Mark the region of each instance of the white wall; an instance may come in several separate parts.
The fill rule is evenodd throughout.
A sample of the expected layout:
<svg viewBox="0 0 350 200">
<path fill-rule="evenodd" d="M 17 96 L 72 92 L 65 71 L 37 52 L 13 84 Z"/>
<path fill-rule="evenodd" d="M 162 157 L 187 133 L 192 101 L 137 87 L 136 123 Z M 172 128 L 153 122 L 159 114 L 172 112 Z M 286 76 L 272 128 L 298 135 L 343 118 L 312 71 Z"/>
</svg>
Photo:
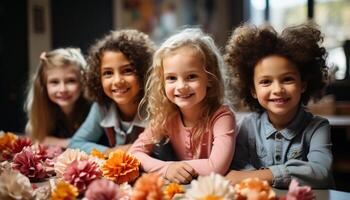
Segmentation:
<svg viewBox="0 0 350 200">
<path fill-rule="evenodd" d="M 51 0 L 27 0 L 28 4 L 28 48 L 29 70 L 29 76 L 30 78 L 38 65 L 41 52 L 45 51 L 49 51 L 52 49 L 51 40 L 52 40 L 51 35 L 51 19 L 50 4 Z M 40 33 L 35 32 L 34 27 L 33 12 L 33 8 L 36 6 L 40 6 L 43 8 L 44 12 L 44 31 Z"/>
</svg>

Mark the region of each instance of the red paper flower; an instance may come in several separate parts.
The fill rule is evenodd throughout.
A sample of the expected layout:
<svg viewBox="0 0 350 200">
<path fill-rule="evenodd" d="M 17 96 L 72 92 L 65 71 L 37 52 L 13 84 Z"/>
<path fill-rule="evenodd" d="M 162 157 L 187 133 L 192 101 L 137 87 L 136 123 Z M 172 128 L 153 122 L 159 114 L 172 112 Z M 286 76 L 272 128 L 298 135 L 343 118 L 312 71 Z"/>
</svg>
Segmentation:
<svg viewBox="0 0 350 200">
<path fill-rule="evenodd" d="M 12 167 L 13 168 L 18 170 L 24 175 L 31 179 L 40 179 L 45 178 L 47 174 L 44 167 L 38 158 L 30 151 L 26 149 L 25 149 L 19 153 L 16 154 L 13 160 Z"/>
<path fill-rule="evenodd" d="M 75 160 L 67 167 L 66 171 L 63 175 L 63 179 L 67 182 L 73 185 L 78 188 L 78 190 L 80 193 L 86 190 L 90 183 L 96 179 L 101 178 L 102 174 L 98 167 L 97 163 L 86 160 L 82 161 Z"/>
<path fill-rule="evenodd" d="M 89 186 L 85 194 L 85 197 L 89 200 L 116 200 L 120 199 L 119 192 L 119 186 L 112 181 L 111 181 L 104 179 L 100 179 L 92 182 Z"/>
<path fill-rule="evenodd" d="M 119 184 L 126 182 L 130 182 L 136 179 L 139 175 L 139 168 L 140 162 L 134 157 L 120 150 L 116 150 L 115 152 L 110 153 L 109 159 L 107 160 L 101 168 L 102 171 L 104 176 L 108 179 L 112 180 Z"/>
<path fill-rule="evenodd" d="M 132 196 L 131 195 L 131 200 L 143 200 L 147 199 L 156 200 L 163 200 L 164 198 L 162 189 L 163 185 L 163 179 L 157 174 L 153 173 L 149 174 L 145 174 L 140 177 L 136 182 L 134 186 L 134 190 Z"/>
</svg>

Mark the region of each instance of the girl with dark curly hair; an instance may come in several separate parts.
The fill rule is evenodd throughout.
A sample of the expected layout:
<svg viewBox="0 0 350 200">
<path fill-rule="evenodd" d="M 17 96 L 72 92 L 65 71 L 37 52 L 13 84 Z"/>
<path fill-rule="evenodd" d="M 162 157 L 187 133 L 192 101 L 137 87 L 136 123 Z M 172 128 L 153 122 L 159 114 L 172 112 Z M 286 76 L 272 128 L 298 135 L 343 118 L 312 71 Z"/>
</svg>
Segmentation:
<svg viewBox="0 0 350 200">
<path fill-rule="evenodd" d="M 234 184 L 247 177 L 256 177 L 266 180 L 275 187 L 287 188 L 292 179 L 297 179 L 301 184 L 310 186 L 314 188 L 326 188 L 334 186 L 331 172 L 332 164 L 332 159 L 330 131 L 330 126 L 327 119 L 315 116 L 305 110 L 304 106 L 310 98 L 316 99 L 320 97 L 327 77 L 326 54 L 325 48 L 320 45 L 323 39 L 318 28 L 313 23 L 306 23 L 300 25 L 286 28 L 279 34 L 270 26 L 257 27 L 252 25 L 244 25 L 236 29 L 229 40 L 226 49 L 225 60 L 231 68 L 234 75 L 234 89 L 245 104 L 254 112 L 241 120 L 238 126 L 238 132 L 236 150 L 231 168 L 233 169 L 226 177 Z"/>
<path fill-rule="evenodd" d="M 108 35 L 98 41 L 89 49 L 87 74 L 86 78 L 88 94 L 91 98 L 97 102 L 93 104 L 89 114 L 87 118 L 80 128 L 75 134 L 70 143 L 70 148 L 78 148 L 89 153 L 94 149 L 107 153 L 115 149 L 121 149 L 125 151 L 129 148 L 130 144 L 137 138 L 139 133 L 142 132 L 145 125 L 138 117 L 138 106 L 140 101 L 144 94 L 145 75 L 151 63 L 155 48 L 154 44 L 147 35 L 136 30 L 122 30 L 118 31 L 113 31 Z"/>
</svg>

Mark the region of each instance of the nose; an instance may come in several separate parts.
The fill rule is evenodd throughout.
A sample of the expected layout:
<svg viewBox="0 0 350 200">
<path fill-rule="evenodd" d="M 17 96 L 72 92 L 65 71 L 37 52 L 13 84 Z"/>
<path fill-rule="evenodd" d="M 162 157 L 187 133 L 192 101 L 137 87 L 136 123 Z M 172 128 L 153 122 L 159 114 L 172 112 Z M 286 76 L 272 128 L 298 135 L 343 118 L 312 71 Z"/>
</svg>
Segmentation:
<svg viewBox="0 0 350 200">
<path fill-rule="evenodd" d="M 184 93 L 188 91 L 189 90 L 189 86 L 187 82 L 183 80 L 179 80 L 177 84 L 178 91 L 182 93 Z"/>
<path fill-rule="evenodd" d="M 62 81 L 59 85 L 59 91 L 61 92 L 65 92 L 67 89 L 67 85 L 63 82 Z"/>
<path fill-rule="evenodd" d="M 113 78 L 113 84 L 116 85 L 120 85 L 125 83 L 125 81 L 123 77 L 118 74 L 115 74 Z"/>
<path fill-rule="evenodd" d="M 272 85 L 273 87 L 273 92 L 277 94 L 284 92 L 285 90 L 283 86 L 283 84 L 277 82 Z"/>
</svg>

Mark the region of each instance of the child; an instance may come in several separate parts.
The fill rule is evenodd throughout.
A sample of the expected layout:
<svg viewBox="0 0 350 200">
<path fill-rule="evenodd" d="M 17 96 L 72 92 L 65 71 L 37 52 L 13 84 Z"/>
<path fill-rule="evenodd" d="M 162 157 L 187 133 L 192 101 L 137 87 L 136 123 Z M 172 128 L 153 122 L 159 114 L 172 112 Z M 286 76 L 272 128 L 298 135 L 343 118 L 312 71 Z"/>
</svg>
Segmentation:
<svg viewBox="0 0 350 200">
<path fill-rule="evenodd" d="M 68 140 L 77 129 L 85 118 L 88 112 L 90 104 L 84 97 L 83 93 L 84 89 L 83 84 L 83 73 L 86 66 L 86 62 L 79 49 L 69 48 L 62 48 L 47 52 L 43 52 L 40 57 L 40 63 L 31 83 L 25 105 L 25 109 L 28 116 L 28 120 L 25 132 L 35 140 L 37 140 L 45 145 L 57 145 L 63 147 L 68 146 Z"/>
<path fill-rule="evenodd" d="M 326 55 L 325 47 L 319 46 L 323 39 L 320 32 L 315 25 L 307 23 L 287 28 L 279 35 L 271 26 L 257 28 L 256 26 L 244 25 L 234 31 L 226 47 L 225 61 L 231 66 L 235 75 L 238 95 L 250 109 L 257 112 L 251 114 L 242 120 L 238 127 L 237 145 L 233 163 L 233 170 L 226 177 L 234 184 L 247 177 L 256 177 L 267 180 L 275 187 L 287 188 L 292 178 L 297 179 L 300 183 L 317 188 L 327 188 L 332 186 L 332 176 L 331 172 L 332 160 L 330 129 L 329 123 L 326 119 L 315 116 L 305 110 L 304 106 L 311 97 L 316 98 L 320 96 L 325 84 L 327 69 L 325 61 Z M 242 169 L 250 171 L 233 171 Z"/>
<path fill-rule="evenodd" d="M 127 150 L 132 142 L 137 138 L 139 133 L 143 131 L 144 124 L 137 118 L 138 105 L 144 94 L 144 89 L 145 75 L 150 65 L 154 51 L 154 45 L 147 35 L 135 30 L 122 30 L 113 32 L 98 41 L 90 48 L 88 59 L 87 83 L 88 91 L 92 99 L 96 101 L 93 105 L 87 118 L 81 127 L 75 134 L 70 144 L 70 148 L 78 148 L 89 153 L 95 148 L 100 151 L 105 151 L 106 154 L 116 148 Z"/>
<path fill-rule="evenodd" d="M 222 105 L 224 94 L 224 86 L 220 70 L 223 66 L 223 60 L 211 37 L 205 34 L 199 29 L 186 29 L 166 40 L 155 54 L 151 73 L 146 85 L 147 115 L 150 120 L 150 127 L 141 134 L 129 151 L 140 160 L 142 169 L 147 172 L 158 172 L 171 182 L 187 183 L 198 175 L 207 175 L 214 171 L 221 174 L 226 174 L 233 156 L 235 139 L 234 131 L 235 127 L 235 117 L 228 107 Z M 159 160 L 148 156 L 154 148 L 164 137 L 169 140 L 177 157 L 180 161 L 175 162 Z"/>
</svg>

